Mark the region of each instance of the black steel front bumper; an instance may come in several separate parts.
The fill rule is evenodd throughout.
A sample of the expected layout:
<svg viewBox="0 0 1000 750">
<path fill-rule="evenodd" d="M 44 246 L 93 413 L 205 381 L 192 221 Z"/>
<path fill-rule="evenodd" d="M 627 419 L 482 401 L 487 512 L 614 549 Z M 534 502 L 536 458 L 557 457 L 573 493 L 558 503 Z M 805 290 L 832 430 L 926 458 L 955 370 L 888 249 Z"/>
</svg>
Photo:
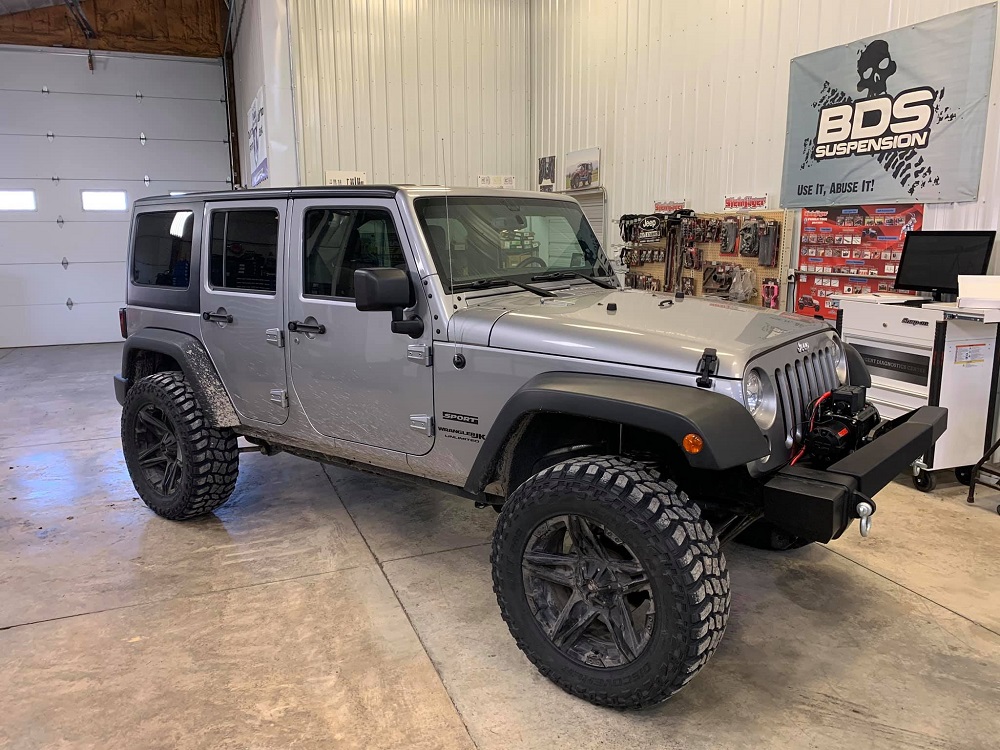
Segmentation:
<svg viewBox="0 0 1000 750">
<path fill-rule="evenodd" d="M 858 502 L 867 501 L 921 456 L 925 454 L 944 432 L 947 425 L 947 409 L 924 405 L 903 418 L 894 421 L 894 427 L 863 447 L 824 470 L 788 466 L 770 477 L 764 488 L 764 518 L 792 534 L 813 541 L 827 542 L 840 536 L 858 515 L 856 509 Z"/>
</svg>

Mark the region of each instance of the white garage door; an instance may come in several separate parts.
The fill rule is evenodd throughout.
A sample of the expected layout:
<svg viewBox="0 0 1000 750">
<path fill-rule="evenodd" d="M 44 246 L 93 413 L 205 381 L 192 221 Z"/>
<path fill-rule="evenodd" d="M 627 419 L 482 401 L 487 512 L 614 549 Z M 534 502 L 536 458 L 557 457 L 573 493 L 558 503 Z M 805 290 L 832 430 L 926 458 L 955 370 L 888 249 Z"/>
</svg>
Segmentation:
<svg viewBox="0 0 1000 750">
<path fill-rule="evenodd" d="M 128 233 L 132 202 L 139 197 L 182 191 L 229 189 L 230 177 L 223 75 L 219 61 L 95 53 L 91 73 L 85 53 L 0 46 L 0 322 L 0 347 L 100 342 L 120 339 L 117 310 L 123 304 Z"/>
</svg>

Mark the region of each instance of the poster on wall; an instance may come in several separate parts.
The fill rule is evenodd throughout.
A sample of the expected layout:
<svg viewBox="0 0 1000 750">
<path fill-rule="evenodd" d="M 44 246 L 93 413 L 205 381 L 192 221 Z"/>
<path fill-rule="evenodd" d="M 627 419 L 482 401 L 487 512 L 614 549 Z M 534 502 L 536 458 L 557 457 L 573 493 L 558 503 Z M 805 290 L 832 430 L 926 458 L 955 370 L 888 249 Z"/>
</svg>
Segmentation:
<svg viewBox="0 0 1000 750">
<path fill-rule="evenodd" d="M 795 312 L 810 316 L 822 315 L 825 319 L 835 319 L 838 305 L 832 296 L 843 294 L 869 294 L 894 291 L 894 282 L 907 232 L 921 230 L 924 211 L 923 204 L 872 205 L 808 208 L 802 210 L 795 306 Z"/>
<path fill-rule="evenodd" d="M 250 187 L 255 187 L 268 178 L 267 141 L 265 127 L 264 90 L 261 86 L 252 102 L 247 116 L 248 142 L 248 151 L 250 167 Z"/>
<path fill-rule="evenodd" d="M 565 180 L 565 190 L 573 190 L 601 186 L 600 163 L 600 148 L 594 147 L 567 153 L 564 160 Z"/>
<path fill-rule="evenodd" d="M 786 137 L 781 198 L 781 207 L 900 202 L 949 202 L 977 200 L 980 183 L 996 34 L 997 6 L 994 2 L 791 60 Z"/>
<path fill-rule="evenodd" d="M 538 174 L 537 183 L 538 189 L 542 192 L 553 192 L 555 187 L 556 175 L 555 155 L 538 158 Z"/>
</svg>

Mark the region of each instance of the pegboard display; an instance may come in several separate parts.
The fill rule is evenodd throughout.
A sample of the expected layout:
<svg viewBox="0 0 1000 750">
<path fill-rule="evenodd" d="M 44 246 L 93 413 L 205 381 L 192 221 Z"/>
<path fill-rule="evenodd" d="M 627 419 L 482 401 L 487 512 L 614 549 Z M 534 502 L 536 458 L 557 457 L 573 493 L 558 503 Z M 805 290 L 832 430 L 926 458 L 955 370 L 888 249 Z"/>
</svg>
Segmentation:
<svg viewBox="0 0 1000 750">
<path fill-rule="evenodd" d="M 630 286 L 703 295 L 733 296 L 748 303 L 784 310 L 786 301 L 787 273 L 793 238 L 791 214 L 778 210 L 734 213 L 702 213 L 672 222 L 658 239 L 640 232 L 643 217 L 624 217 L 622 261 L 628 268 L 626 283 Z"/>
</svg>

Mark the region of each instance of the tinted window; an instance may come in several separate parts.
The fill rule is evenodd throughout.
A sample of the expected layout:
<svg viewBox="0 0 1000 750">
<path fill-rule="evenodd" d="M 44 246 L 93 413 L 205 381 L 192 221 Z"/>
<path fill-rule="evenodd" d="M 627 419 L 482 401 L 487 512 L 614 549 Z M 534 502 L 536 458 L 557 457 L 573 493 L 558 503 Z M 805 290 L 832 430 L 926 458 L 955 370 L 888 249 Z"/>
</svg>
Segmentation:
<svg viewBox="0 0 1000 750">
<path fill-rule="evenodd" d="M 192 243 L 193 215 L 192 211 L 143 212 L 137 216 L 134 231 L 134 243 L 132 259 L 132 280 L 134 284 L 166 287 L 187 288 L 189 284 Z"/>
<path fill-rule="evenodd" d="M 341 209 L 325 208 L 308 210 L 305 215 L 304 228 L 303 292 L 307 296 L 354 298 L 354 271 L 361 268 L 384 267 L 407 267 L 391 214 L 387 211 L 375 209 Z"/>
<path fill-rule="evenodd" d="M 244 210 L 216 211 L 212 213 L 211 232 L 210 282 L 214 288 L 242 291 L 274 293 L 276 288 L 277 251 L 279 216 L 275 209 L 260 210 Z"/>
</svg>

